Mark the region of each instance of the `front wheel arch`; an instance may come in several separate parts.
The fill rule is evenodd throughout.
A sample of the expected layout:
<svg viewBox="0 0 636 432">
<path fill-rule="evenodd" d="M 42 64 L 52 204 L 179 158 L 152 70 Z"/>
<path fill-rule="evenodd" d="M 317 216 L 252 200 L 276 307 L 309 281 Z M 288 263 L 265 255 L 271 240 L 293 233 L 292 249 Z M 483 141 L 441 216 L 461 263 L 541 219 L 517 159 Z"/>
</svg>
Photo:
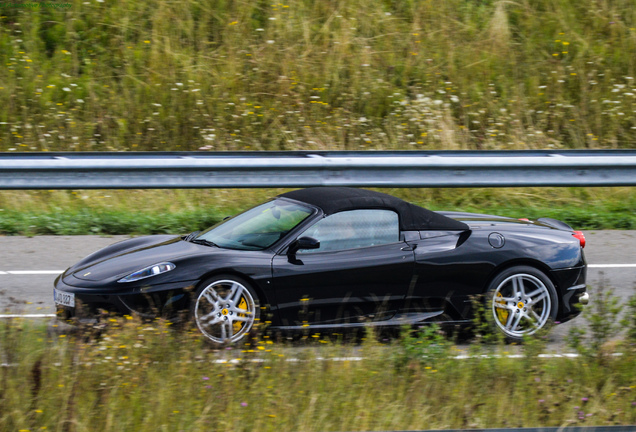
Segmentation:
<svg viewBox="0 0 636 432">
<path fill-rule="evenodd" d="M 245 274 L 240 272 L 233 269 L 215 269 L 201 276 L 195 286 L 195 292 L 203 282 L 217 276 L 233 276 L 244 280 L 249 283 L 258 296 L 259 301 L 261 306 L 270 305 L 271 303 L 267 295 L 263 289 L 256 281 L 256 280 Z"/>
</svg>

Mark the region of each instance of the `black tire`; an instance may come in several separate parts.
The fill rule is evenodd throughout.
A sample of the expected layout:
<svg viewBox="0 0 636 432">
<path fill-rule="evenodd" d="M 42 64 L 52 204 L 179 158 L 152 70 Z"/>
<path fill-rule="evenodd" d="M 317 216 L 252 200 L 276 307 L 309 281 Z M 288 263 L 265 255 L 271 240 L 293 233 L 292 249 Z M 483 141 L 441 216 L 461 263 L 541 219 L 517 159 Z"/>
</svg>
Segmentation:
<svg viewBox="0 0 636 432">
<path fill-rule="evenodd" d="M 558 300 L 556 290 L 552 282 L 542 271 L 530 266 L 515 266 L 504 270 L 495 277 L 489 285 L 487 295 L 486 317 L 496 331 L 500 331 L 509 342 L 522 342 L 524 337 L 534 334 L 543 329 L 548 329 L 555 321 L 558 309 Z"/>
<path fill-rule="evenodd" d="M 199 285 L 191 309 L 191 315 L 199 330 L 213 343 L 218 345 L 235 343 L 243 339 L 253 331 L 255 324 L 259 322 L 260 316 L 260 304 L 258 296 L 251 286 L 242 278 L 232 275 L 219 275 L 206 280 Z"/>
</svg>

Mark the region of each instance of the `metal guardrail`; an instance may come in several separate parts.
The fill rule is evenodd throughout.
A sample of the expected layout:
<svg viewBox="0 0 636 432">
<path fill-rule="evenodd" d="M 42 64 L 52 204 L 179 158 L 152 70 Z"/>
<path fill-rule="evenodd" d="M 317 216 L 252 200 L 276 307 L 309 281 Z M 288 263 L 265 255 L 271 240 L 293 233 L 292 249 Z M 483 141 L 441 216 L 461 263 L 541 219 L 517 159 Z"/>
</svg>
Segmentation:
<svg viewBox="0 0 636 432">
<path fill-rule="evenodd" d="M 414 151 L 322 152 L 316 151 L 276 152 L 186 152 L 76 153 L 0 153 L 0 189 L 120 189 L 143 188 L 226 188 L 340 186 L 394 187 L 516 187 L 539 186 L 636 186 L 636 150 L 609 151 L 479 151 L 444 151 L 436 152 Z"/>
</svg>

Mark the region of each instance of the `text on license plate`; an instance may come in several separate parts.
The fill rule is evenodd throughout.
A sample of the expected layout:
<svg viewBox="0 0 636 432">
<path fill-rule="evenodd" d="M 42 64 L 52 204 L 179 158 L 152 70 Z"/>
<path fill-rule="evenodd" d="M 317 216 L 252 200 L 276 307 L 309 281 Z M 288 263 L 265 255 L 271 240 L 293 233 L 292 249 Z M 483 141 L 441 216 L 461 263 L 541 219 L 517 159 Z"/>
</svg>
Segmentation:
<svg viewBox="0 0 636 432">
<path fill-rule="evenodd" d="M 54 302 L 61 305 L 71 307 L 75 307 L 75 297 L 73 293 L 69 293 L 61 291 L 54 289 Z"/>
</svg>

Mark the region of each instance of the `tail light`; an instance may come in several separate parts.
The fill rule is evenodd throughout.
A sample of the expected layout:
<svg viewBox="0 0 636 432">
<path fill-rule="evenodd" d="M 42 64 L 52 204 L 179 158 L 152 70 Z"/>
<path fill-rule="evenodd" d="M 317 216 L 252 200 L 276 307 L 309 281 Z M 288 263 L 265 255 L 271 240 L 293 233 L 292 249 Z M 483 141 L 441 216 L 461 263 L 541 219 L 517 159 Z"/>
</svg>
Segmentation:
<svg viewBox="0 0 636 432">
<path fill-rule="evenodd" d="M 518 220 L 529 222 L 530 220 L 527 218 L 519 218 Z"/>
<path fill-rule="evenodd" d="M 579 240 L 581 248 L 584 248 L 586 244 L 586 240 L 583 232 L 581 231 L 574 231 L 572 234 L 573 236 Z"/>
</svg>

